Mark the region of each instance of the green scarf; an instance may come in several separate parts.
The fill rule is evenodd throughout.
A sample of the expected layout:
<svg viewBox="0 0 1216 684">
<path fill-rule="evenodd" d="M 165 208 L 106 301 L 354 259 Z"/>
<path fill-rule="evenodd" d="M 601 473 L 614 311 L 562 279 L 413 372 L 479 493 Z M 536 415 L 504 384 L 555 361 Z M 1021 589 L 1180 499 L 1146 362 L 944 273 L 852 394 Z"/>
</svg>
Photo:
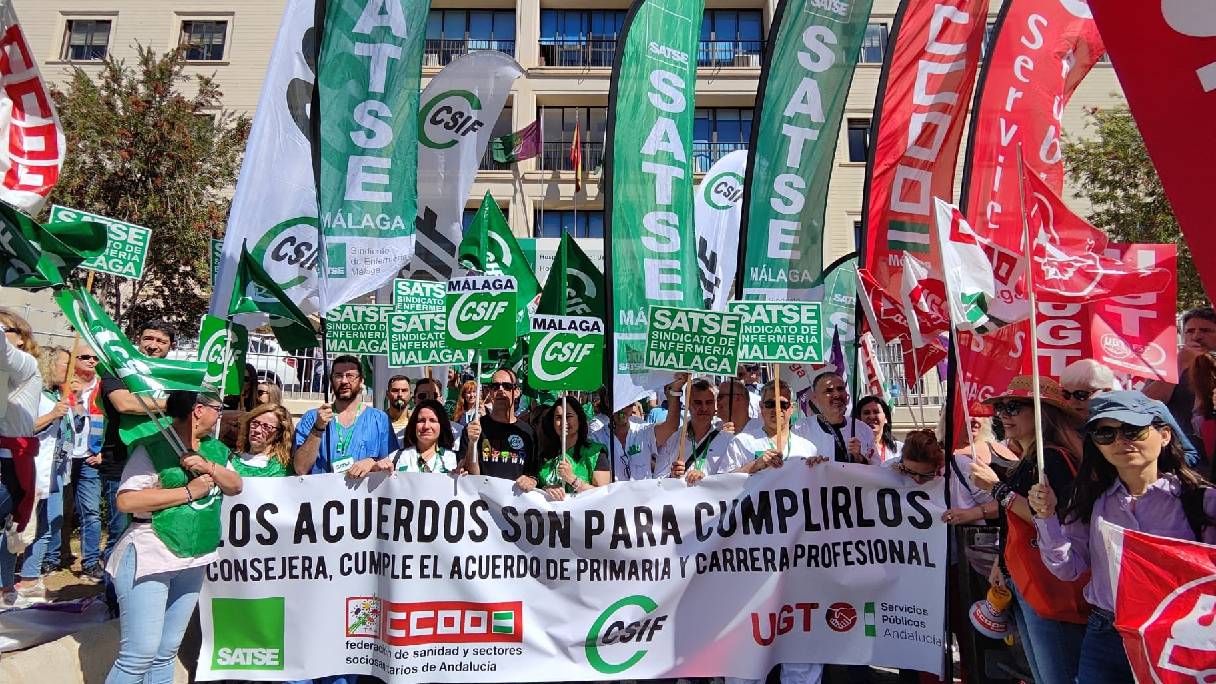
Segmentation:
<svg viewBox="0 0 1216 684">
<path fill-rule="evenodd" d="M 221 513 L 222 495 L 216 486 L 207 494 L 193 501 L 154 512 L 152 516 L 152 528 L 159 539 L 178 557 L 187 558 L 202 556 L 218 548 L 221 536 Z M 185 487 L 194 476 L 181 467 L 178 455 L 162 434 L 158 433 L 141 440 L 136 444 L 145 448 L 159 477 L 161 488 L 166 489 Z M 198 452 L 207 460 L 221 467 L 228 463 L 229 449 L 218 440 L 207 437 L 201 440 Z"/>
</svg>

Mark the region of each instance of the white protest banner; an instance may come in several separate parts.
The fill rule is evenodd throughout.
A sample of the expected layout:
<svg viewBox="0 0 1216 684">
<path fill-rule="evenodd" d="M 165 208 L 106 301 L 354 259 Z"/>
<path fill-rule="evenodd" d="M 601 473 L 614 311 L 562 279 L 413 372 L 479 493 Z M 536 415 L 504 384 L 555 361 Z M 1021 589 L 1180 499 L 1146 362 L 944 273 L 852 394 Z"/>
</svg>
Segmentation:
<svg viewBox="0 0 1216 684">
<path fill-rule="evenodd" d="M 693 373 L 733 375 L 736 369 L 740 338 L 743 327 L 743 317 L 739 314 L 650 305 L 645 352 L 645 368 L 656 371 L 687 372 Z"/>
<path fill-rule="evenodd" d="M 375 475 L 355 485 L 334 474 L 300 478 L 248 478 L 241 495 L 223 499 L 224 544 L 208 572 L 200 604 L 202 639 L 198 679 L 298 680 L 336 673 L 372 674 L 388 682 L 526 682 L 728 676 L 762 679 L 775 662 L 870 664 L 938 672 L 942 662 L 946 553 L 942 480 L 919 486 L 891 469 L 828 462 L 809 468 L 795 458 L 779 470 L 709 477 L 691 488 L 679 480 L 615 483 L 552 503 L 540 492 L 520 494 L 509 480 L 416 474 Z"/>
<path fill-rule="evenodd" d="M 105 251 L 101 254 L 82 262 L 80 268 L 137 280 L 142 278 L 152 230 L 148 228 L 87 212 L 57 205 L 52 205 L 49 222 L 64 222 L 89 221 L 100 223 L 106 227 L 108 238 Z"/>
<path fill-rule="evenodd" d="M 384 355 L 388 353 L 388 319 L 393 310 L 392 305 L 348 304 L 336 307 L 330 312 L 326 320 L 326 330 L 327 350 L 331 353 L 340 353 L 366 355 Z"/>
</svg>

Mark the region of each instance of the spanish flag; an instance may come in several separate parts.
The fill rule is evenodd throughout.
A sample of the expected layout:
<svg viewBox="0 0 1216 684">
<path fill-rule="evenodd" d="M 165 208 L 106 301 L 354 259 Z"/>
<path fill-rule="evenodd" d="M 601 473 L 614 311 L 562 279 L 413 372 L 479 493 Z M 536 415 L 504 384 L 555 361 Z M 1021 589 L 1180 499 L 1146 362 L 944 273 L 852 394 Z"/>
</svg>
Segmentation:
<svg viewBox="0 0 1216 684">
<path fill-rule="evenodd" d="M 574 172 L 574 190 L 576 194 L 582 189 L 583 177 L 582 158 L 580 132 L 579 124 L 576 120 L 569 156 Z"/>
</svg>

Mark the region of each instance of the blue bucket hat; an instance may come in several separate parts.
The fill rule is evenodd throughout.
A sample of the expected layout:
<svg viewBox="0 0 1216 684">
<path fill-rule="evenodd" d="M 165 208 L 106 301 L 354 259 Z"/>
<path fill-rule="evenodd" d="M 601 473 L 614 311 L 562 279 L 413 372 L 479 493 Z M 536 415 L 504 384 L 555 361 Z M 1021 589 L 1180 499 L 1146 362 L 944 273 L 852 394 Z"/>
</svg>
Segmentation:
<svg viewBox="0 0 1216 684">
<path fill-rule="evenodd" d="M 1102 419 L 1111 419 L 1135 426 L 1147 426 L 1155 420 L 1159 422 L 1172 422 L 1167 407 L 1161 402 L 1149 398 L 1139 391 L 1131 390 L 1123 390 L 1102 393 L 1094 396 L 1089 400 L 1087 425 L 1091 425 L 1096 421 Z"/>
</svg>

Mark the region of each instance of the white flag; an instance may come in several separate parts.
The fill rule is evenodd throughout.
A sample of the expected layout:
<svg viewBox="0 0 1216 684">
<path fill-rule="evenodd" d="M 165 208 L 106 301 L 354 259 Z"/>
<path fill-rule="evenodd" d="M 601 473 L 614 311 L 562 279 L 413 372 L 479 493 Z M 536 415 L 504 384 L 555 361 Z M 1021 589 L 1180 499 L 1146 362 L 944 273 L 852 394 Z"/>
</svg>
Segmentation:
<svg viewBox="0 0 1216 684">
<path fill-rule="evenodd" d="M 447 280 L 456 268 L 456 253 L 462 237 L 462 214 L 495 124 L 504 106 L 513 83 L 524 71 L 511 56 L 489 49 L 464 55 L 454 60 L 432 79 L 421 95 L 419 110 L 418 184 L 415 253 L 407 269 L 412 278 Z"/>
<path fill-rule="evenodd" d="M 317 284 L 318 233 L 317 222 L 317 198 L 313 167 L 309 114 L 315 78 L 312 63 L 315 52 L 313 27 L 315 0 L 288 0 L 268 66 L 239 177 L 225 235 L 219 271 L 215 281 L 210 314 L 226 318 L 234 275 L 244 242 L 254 258 L 306 314 L 318 311 Z"/>
<path fill-rule="evenodd" d="M 988 304 L 994 296 L 996 288 L 992 264 L 980 244 L 978 238 L 957 208 L 939 198 L 935 198 L 936 233 L 940 244 L 949 314 L 955 327 L 961 330 L 983 330 L 988 322 Z"/>
<path fill-rule="evenodd" d="M 715 311 L 724 310 L 730 298 L 736 273 L 742 199 L 747 161 L 747 150 L 736 150 L 724 156 L 711 166 L 694 195 L 696 246 L 702 289 L 705 295 L 706 308 Z"/>
</svg>

